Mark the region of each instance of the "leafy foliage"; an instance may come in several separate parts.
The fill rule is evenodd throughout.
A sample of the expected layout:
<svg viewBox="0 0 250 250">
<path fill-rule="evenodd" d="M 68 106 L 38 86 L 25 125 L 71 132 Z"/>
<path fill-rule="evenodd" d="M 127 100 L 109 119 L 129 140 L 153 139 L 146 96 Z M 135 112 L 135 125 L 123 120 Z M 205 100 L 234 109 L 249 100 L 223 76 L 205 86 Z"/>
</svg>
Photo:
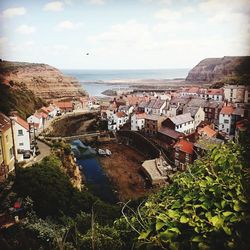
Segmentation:
<svg viewBox="0 0 250 250">
<path fill-rule="evenodd" d="M 150 197 L 141 209 L 139 208 L 133 216 L 126 218 L 133 229 L 137 234 L 137 244 L 145 249 L 146 246 L 167 249 L 225 249 L 229 248 L 240 249 L 247 249 L 247 244 L 242 242 L 246 242 L 249 238 L 249 233 L 247 230 L 247 205 L 246 190 L 242 187 L 243 175 L 243 170 L 239 148 L 233 144 L 229 146 L 223 145 L 219 148 L 215 148 L 205 157 L 197 161 L 191 166 L 187 172 L 178 175 L 173 179 L 173 184 L 163 190 L 157 194 Z"/>
<path fill-rule="evenodd" d="M 46 105 L 45 101 L 44 101 L 40 98 L 36 97 L 32 91 L 28 90 L 26 86 L 23 84 L 19 84 L 15 83 L 13 87 L 9 85 L 3 84 L 0 81 L 0 101 L 1 99 L 0 111 L 8 115 L 10 111 L 18 111 L 18 112 L 24 119 L 30 115 L 35 112 L 35 110 L 40 108 L 44 105 Z"/>
<path fill-rule="evenodd" d="M 93 204 L 100 223 L 108 223 L 119 215 L 118 208 L 103 202 L 85 190 L 81 192 L 72 186 L 69 179 L 60 169 L 61 160 L 54 156 L 49 157 L 45 157 L 40 163 L 36 164 L 31 167 L 23 169 L 24 168 L 19 168 L 16 173 L 17 177 L 14 186 L 14 188 L 17 194 L 23 197 L 29 196 L 34 202 L 34 209 L 37 214 L 42 217 L 53 216 L 56 218 L 63 214 L 74 217 L 81 211 L 86 212 L 90 212 Z"/>
</svg>

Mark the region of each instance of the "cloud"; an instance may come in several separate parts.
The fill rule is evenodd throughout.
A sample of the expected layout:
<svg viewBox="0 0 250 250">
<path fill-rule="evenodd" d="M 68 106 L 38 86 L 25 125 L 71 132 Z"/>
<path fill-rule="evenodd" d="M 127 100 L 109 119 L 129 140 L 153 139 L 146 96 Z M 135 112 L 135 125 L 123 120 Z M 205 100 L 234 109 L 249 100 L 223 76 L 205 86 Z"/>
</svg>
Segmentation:
<svg viewBox="0 0 250 250">
<path fill-rule="evenodd" d="M 35 32 L 36 30 L 37 29 L 33 26 L 31 26 L 23 24 L 24 25 L 17 26 L 19 27 L 15 30 L 19 33 L 22 34 L 30 34 Z"/>
<path fill-rule="evenodd" d="M 54 2 L 50 2 L 45 5 L 43 9 L 46 11 L 62 11 L 64 8 L 64 3 L 59 1 L 52 1 Z"/>
<path fill-rule="evenodd" d="M 16 8 L 9 8 L 5 10 L 2 12 L 2 16 L 5 18 L 11 18 L 15 16 L 25 15 L 26 13 L 26 9 L 23 7 L 20 7 Z"/>
<path fill-rule="evenodd" d="M 182 15 L 181 12 L 171 10 L 167 9 L 163 9 L 155 13 L 154 17 L 160 20 L 169 21 L 171 21 L 176 20 L 181 18 Z"/>
<path fill-rule="evenodd" d="M 79 28 L 84 24 L 81 22 L 73 22 L 69 20 L 65 20 L 61 22 L 55 27 L 59 30 L 74 30 Z"/>
<path fill-rule="evenodd" d="M 140 0 L 141 2 L 146 3 L 150 3 L 157 4 L 155 3 L 165 5 L 170 5 L 172 2 L 172 0 Z"/>
<path fill-rule="evenodd" d="M 101 5 L 105 4 L 105 1 L 103 0 L 88 0 L 89 3 L 95 5 Z"/>
</svg>

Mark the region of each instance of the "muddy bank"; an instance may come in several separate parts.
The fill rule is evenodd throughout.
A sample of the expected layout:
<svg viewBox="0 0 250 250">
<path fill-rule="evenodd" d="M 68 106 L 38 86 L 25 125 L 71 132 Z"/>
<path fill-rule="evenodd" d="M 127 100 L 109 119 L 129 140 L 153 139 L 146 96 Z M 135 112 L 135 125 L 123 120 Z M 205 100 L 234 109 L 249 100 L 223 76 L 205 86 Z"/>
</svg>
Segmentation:
<svg viewBox="0 0 250 250">
<path fill-rule="evenodd" d="M 144 177 L 140 169 L 142 163 L 146 158 L 146 157 L 133 149 L 125 145 L 116 143 L 109 143 L 101 146 L 102 148 L 109 149 L 112 153 L 112 155 L 108 157 L 99 157 L 99 160 L 105 172 L 111 181 L 118 193 L 119 200 L 122 201 L 133 200 L 148 194 L 153 191 L 148 187 Z"/>
</svg>

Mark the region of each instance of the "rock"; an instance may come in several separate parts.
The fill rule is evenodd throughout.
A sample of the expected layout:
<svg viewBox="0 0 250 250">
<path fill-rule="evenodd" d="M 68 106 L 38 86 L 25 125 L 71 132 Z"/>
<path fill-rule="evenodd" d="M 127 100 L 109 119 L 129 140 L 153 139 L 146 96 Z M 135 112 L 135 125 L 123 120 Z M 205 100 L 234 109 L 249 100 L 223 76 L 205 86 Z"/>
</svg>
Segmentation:
<svg viewBox="0 0 250 250">
<path fill-rule="evenodd" d="M 86 95 L 86 93 L 78 81 L 74 77 L 65 76 L 57 69 L 53 67 L 46 64 L 19 62 L 2 61 L 0 64 L 0 78 L 3 83 L 11 85 L 18 83 L 18 84 L 23 83 L 27 86 L 27 88 L 34 92 L 35 95 L 44 99 L 52 99 L 70 97 L 78 97 Z"/>
<path fill-rule="evenodd" d="M 241 65 L 245 64 L 246 61 L 249 61 L 250 57 L 249 56 L 243 57 L 232 57 L 224 56 L 226 57 L 218 58 L 208 58 L 203 60 L 190 71 L 186 79 L 187 82 L 198 82 L 205 83 L 218 81 L 223 79 L 227 77 L 231 77 L 237 75 L 238 72 L 241 66 Z"/>
</svg>

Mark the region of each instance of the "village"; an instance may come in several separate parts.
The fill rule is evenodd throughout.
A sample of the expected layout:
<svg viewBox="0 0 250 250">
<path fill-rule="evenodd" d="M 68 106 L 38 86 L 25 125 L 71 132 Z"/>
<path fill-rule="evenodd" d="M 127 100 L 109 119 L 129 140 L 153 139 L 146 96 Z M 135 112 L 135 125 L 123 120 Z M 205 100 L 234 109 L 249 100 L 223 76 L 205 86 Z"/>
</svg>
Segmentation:
<svg viewBox="0 0 250 250">
<path fill-rule="evenodd" d="M 12 112 L 9 117 L 0 113 L 0 156 L 1 172 L 0 179 L 4 181 L 14 169 L 16 164 L 26 165 L 38 157 L 41 152 L 36 139 L 56 120 L 60 121 L 62 117 L 94 111 L 98 113 L 102 121 L 106 123 L 106 130 L 118 137 L 124 143 L 136 149 L 148 157 L 140 166 L 151 185 L 163 185 L 167 183 L 171 175 L 177 171 L 185 171 L 188 165 L 201 156 L 212 147 L 233 140 L 237 140 L 241 133 L 243 133 L 249 120 L 250 89 L 246 86 L 234 85 L 227 85 L 219 89 L 208 89 L 197 87 L 188 87 L 158 92 L 148 92 L 144 91 L 120 93 L 116 96 L 102 98 L 89 96 L 78 98 L 51 101 L 49 106 L 41 108 L 25 120 L 20 117 L 17 112 Z"/>
</svg>

